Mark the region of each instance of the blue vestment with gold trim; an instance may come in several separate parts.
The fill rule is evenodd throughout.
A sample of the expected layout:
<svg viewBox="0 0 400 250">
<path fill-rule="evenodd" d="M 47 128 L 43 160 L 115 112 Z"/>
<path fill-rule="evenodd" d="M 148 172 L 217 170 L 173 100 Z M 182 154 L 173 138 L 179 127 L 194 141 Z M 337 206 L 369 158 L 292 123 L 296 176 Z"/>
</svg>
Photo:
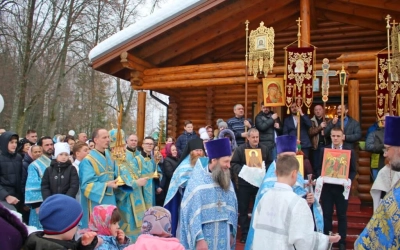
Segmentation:
<svg viewBox="0 0 400 250">
<path fill-rule="evenodd" d="M 389 191 L 380 204 L 366 227 L 356 240 L 354 245 L 354 249 L 359 250 L 363 249 L 378 250 L 396 250 L 400 249 L 400 211 L 399 207 L 400 203 L 400 181 L 398 181 L 391 191 Z"/>
<path fill-rule="evenodd" d="M 29 205 L 30 204 L 38 203 L 43 201 L 41 190 L 41 186 L 42 178 L 47 167 L 50 167 L 51 159 L 44 155 L 43 155 L 31 163 L 28 167 L 28 175 L 26 184 L 25 199 L 25 204 Z M 34 208 L 30 209 L 29 226 L 33 226 L 39 229 L 39 230 L 43 228 L 39 221 L 39 217 Z"/>
<path fill-rule="evenodd" d="M 238 210 L 236 197 L 232 182 L 229 191 L 223 190 L 212 178 L 211 174 L 208 170 L 208 157 L 199 158 L 193 170 L 192 176 L 188 181 L 181 205 L 179 239 L 182 245 L 187 249 L 196 249 L 196 242 L 201 239 L 206 240 L 209 250 L 230 249 L 235 249 L 235 243 L 230 247 L 230 238 L 232 234 L 235 241 L 237 230 Z"/>
<path fill-rule="evenodd" d="M 107 204 L 116 205 L 116 197 L 113 188 L 107 186 L 107 182 L 115 180 L 118 174 L 118 169 L 113 161 L 109 150 L 105 150 L 105 156 L 94 148 L 82 161 L 79 166 L 79 172 L 81 192 L 81 204 L 83 209 L 82 228 L 87 228 L 90 216 L 94 208 L 92 207 L 103 204 Z"/>
</svg>

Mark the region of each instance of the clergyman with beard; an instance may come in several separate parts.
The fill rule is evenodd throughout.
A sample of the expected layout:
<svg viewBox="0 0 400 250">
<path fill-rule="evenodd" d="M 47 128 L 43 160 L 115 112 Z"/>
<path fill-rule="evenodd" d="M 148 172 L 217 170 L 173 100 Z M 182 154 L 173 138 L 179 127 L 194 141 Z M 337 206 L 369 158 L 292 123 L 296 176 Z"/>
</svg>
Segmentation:
<svg viewBox="0 0 400 250">
<path fill-rule="evenodd" d="M 400 243 L 399 239 L 400 229 L 400 212 L 399 208 L 400 202 L 400 181 L 398 181 L 393 188 L 386 195 L 374 213 L 371 219 L 366 227 L 355 242 L 354 249 L 400 249 Z M 400 117 L 388 116 L 387 115 L 386 120 L 384 136 L 384 155 L 387 159 L 391 168 L 393 171 L 400 172 L 400 134 L 398 130 L 400 127 Z"/>
<path fill-rule="evenodd" d="M 199 138 L 196 138 L 189 141 L 186 146 L 182 153 L 180 160 L 176 169 L 173 174 L 167 193 L 164 203 L 165 208 L 170 211 L 171 215 L 171 232 L 174 237 L 178 229 L 179 214 L 181 202 L 187 183 L 190 178 L 192 174 L 193 169 L 199 157 L 203 157 L 205 154 L 203 140 Z"/>
<path fill-rule="evenodd" d="M 192 176 L 189 180 L 181 203 L 179 239 L 186 249 L 235 249 L 235 243 L 237 228 L 237 219 L 238 213 L 237 206 L 237 202 L 230 176 L 230 168 L 231 152 L 230 143 L 228 138 L 208 141 L 205 145 L 209 158 L 203 157 L 198 160 L 193 170 Z"/>
</svg>

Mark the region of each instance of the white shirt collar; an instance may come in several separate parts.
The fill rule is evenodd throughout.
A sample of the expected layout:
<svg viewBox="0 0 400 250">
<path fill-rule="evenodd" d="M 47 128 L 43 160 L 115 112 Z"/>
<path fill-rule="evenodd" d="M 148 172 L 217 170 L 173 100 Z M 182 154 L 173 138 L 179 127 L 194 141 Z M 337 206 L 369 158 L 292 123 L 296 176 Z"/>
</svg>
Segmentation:
<svg viewBox="0 0 400 250">
<path fill-rule="evenodd" d="M 292 187 L 287 184 L 279 182 L 276 182 L 274 185 L 274 187 L 278 188 L 285 189 L 292 191 L 293 190 Z"/>
</svg>

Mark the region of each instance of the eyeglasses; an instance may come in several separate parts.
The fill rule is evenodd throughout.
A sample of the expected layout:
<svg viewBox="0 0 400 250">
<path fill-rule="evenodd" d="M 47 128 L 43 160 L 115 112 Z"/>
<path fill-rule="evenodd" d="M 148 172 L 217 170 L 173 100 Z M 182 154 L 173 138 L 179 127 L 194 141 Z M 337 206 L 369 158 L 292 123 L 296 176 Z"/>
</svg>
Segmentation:
<svg viewBox="0 0 400 250">
<path fill-rule="evenodd" d="M 143 145 L 146 145 L 151 146 L 155 144 L 151 143 L 143 143 Z"/>
<path fill-rule="evenodd" d="M 388 151 L 391 147 L 390 145 L 389 147 L 385 147 L 383 150 L 384 155 L 385 154 L 389 152 Z"/>
</svg>

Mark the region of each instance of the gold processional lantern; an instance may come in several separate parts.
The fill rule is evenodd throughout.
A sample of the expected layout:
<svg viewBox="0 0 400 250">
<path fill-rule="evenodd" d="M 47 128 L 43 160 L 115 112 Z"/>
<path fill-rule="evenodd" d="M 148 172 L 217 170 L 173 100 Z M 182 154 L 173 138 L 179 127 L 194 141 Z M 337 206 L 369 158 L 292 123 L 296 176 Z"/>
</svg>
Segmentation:
<svg viewBox="0 0 400 250">
<path fill-rule="evenodd" d="M 274 39 L 275 35 L 273 27 L 268 28 L 264 26 L 264 22 L 261 22 L 259 27 L 257 29 L 250 32 L 249 41 L 249 73 L 253 75 L 255 79 L 259 73 L 265 77 L 267 77 L 269 71 L 273 72 L 272 71 L 274 63 Z"/>
<path fill-rule="evenodd" d="M 344 132 L 344 114 L 345 110 L 344 105 L 344 87 L 348 84 L 349 74 L 344 68 L 344 65 L 342 65 L 342 69 L 336 73 L 339 79 L 339 83 L 341 87 L 341 128 Z"/>
</svg>

